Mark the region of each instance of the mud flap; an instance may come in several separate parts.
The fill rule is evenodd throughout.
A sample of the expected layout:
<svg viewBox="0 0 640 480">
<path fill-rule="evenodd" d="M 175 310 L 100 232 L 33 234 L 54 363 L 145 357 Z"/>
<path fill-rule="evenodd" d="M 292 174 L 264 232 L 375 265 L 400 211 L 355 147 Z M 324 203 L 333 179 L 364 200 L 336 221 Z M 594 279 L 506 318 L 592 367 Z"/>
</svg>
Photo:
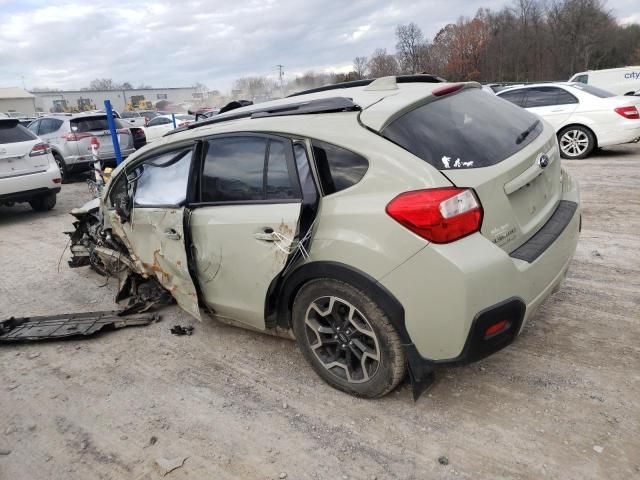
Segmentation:
<svg viewBox="0 0 640 480">
<path fill-rule="evenodd" d="M 407 356 L 409 375 L 412 389 L 412 393 L 414 401 L 418 400 L 420 396 L 432 387 L 435 381 L 435 373 L 434 366 L 428 361 L 422 358 L 413 343 L 408 345 L 404 345 L 405 352 Z"/>
</svg>

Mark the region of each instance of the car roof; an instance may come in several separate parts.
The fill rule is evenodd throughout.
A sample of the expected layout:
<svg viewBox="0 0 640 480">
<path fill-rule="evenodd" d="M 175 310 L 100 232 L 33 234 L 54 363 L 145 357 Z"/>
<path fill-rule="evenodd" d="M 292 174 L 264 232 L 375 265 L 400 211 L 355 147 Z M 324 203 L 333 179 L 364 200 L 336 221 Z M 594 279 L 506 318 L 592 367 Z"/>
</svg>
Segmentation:
<svg viewBox="0 0 640 480">
<path fill-rule="evenodd" d="M 272 109 L 285 111 L 289 107 L 304 105 L 323 100 L 327 102 L 338 99 L 349 100 L 358 107 L 361 121 L 373 130 L 381 130 L 391 118 L 409 109 L 416 104 L 431 96 L 434 90 L 447 87 L 454 84 L 443 82 L 434 83 L 414 82 L 403 83 L 396 81 L 396 77 L 383 77 L 363 85 L 351 86 L 347 84 L 338 84 L 326 89 L 317 89 L 308 93 L 297 94 L 293 96 L 238 108 L 174 131 L 164 137 L 165 143 L 224 132 L 241 131 L 254 131 L 261 128 L 266 130 L 295 132 L 301 120 L 299 116 L 288 113 L 265 115 L 261 111 Z M 462 82 L 460 88 L 481 88 L 480 84 L 473 82 Z M 338 113 L 329 106 L 327 115 L 346 115 L 346 113 Z M 322 111 L 302 112 L 311 116 Z"/>
</svg>

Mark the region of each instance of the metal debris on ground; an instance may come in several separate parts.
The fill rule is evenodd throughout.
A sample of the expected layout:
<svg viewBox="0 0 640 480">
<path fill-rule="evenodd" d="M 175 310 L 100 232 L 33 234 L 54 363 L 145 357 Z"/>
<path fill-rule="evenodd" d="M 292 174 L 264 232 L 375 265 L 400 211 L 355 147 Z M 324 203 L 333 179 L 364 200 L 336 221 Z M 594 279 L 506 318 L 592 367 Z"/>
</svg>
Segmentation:
<svg viewBox="0 0 640 480">
<path fill-rule="evenodd" d="M 92 312 L 18 318 L 12 317 L 0 323 L 0 343 L 5 342 L 35 341 L 42 340 L 69 338 L 93 335 L 99 332 L 108 331 L 133 326 L 144 326 L 160 320 L 160 316 L 156 314 L 122 316 L 122 311 L 104 311 L 100 312 Z"/>
<path fill-rule="evenodd" d="M 171 459 L 163 458 L 155 459 L 155 463 L 162 476 L 165 476 L 169 473 L 183 466 L 185 461 L 188 457 L 179 457 Z"/>
<path fill-rule="evenodd" d="M 172 334 L 180 336 L 185 335 L 192 335 L 194 327 L 192 326 L 188 326 L 184 327 L 179 325 L 174 325 L 170 330 Z"/>
</svg>

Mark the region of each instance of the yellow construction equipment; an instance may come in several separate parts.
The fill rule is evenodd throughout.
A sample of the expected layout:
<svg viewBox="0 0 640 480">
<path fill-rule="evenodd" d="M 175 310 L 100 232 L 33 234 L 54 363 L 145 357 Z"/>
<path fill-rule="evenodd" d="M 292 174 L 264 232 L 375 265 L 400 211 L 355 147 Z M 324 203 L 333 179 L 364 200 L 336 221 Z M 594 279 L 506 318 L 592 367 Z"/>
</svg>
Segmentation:
<svg viewBox="0 0 640 480">
<path fill-rule="evenodd" d="M 151 101 L 147 101 L 143 95 L 133 95 L 127 103 L 125 111 L 149 110 L 153 110 L 153 105 Z"/>
</svg>

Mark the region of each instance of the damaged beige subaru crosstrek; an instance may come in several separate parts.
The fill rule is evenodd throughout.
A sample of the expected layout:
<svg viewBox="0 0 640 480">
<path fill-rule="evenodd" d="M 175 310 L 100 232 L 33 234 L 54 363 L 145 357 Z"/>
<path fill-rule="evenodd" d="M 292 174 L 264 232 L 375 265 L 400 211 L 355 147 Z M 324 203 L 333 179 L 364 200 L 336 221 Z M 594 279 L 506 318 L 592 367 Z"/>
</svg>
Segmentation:
<svg viewBox="0 0 640 480">
<path fill-rule="evenodd" d="M 577 244 L 581 221 L 578 186 L 562 168 L 555 132 L 545 121 L 506 101 L 483 92 L 477 83 L 444 83 L 435 76 L 388 77 L 329 86 L 263 104 L 242 107 L 179 129 L 133 155 L 115 170 L 101 198 L 74 211 L 76 231 L 72 233 L 72 266 L 91 265 L 101 273 L 120 278 L 118 300 L 131 297 L 129 309 L 139 309 L 173 298 L 187 312 L 200 320 L 202 312 L 246 328 L 294 337 L 311 367 L 331 386 L 360 397 L 379 397 L 391 391 L 409 370 L 415 397 L 431 383 L 437 366 L 476 361 L 512 343 L 527 320 L 562 282 Z"/>
</svg>

